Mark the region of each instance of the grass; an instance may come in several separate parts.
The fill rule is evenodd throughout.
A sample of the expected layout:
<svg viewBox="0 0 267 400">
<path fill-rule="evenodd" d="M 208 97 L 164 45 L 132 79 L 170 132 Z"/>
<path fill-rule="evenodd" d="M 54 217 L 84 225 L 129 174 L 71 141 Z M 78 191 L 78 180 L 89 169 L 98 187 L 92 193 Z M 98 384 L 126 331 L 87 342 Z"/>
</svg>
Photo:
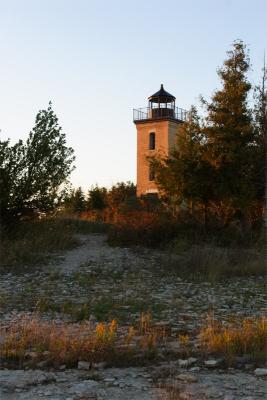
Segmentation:
<svg viewBox="0 0 267 400">
<path fill-rule="evenodd" d="M 14 321 L 9 327 L 8 331 L 2 333 L 4 339 L 0 345 L 0 356 L 2 360 L 18 363 L 21 367 L 26 365 L 35 366 L 41 361 L 46 361 L 48 365 L 57 367 L 64 364 L 70 367 L 77 365 L 78 361 L 87 361 L 91 363 L 105 361 L 111 364 L 124 361 L 135 360 L 138 355 L 142 352 L 141 359 L 149 358 L 154 355 L 158 344 L 165 339 L 165 329 L 153 327 L 150 314 L 142 314 L 139 323 L 135 326 L 119 329 L 116 321 L 113 320 L 109 323 L 99 323 L 94 326 L 90 322 L 76 323 L 68 323 L 42 320 L 37 316 L 34 318 L 25 317 L 20 320 Z"/>
<path fill-rule="evenodd" d="M 181 247 L 178 243 L 170 252 L 166 267 L 176 271 L 176 272 L 191 278 L 210 281 L 216 281 L 226 279 L 231 277 L 264 276 L 266 273 L 266 265 L 265 261 L 264 250 L 259 249 L 227 248 L 223 248 L 212 245 L 204 244 L 202 246 L 196 245 L 189 247 L 182 242 Z M 175 255 L 181 256 L 177 262 L 175 258 Z"/>
<path fill-rule="evenodd" d="M 46 262 L 50 257 L 56 253 L 71 249 L 79 245 L 79 240 L 75 238 L 75 234 L 79 234 L 98 233 L 106 231 L 107 226 L 101 223 L 87 221 L 83 221 L 78 219 L 49 218 L 30 221 L 23 221 L 18 223 L 16 227 L 3 234 L 0 241 L 1 272 L 6 272 L 10 271 L 15 272 L 23 272 L 33 266 Z"/>
<path fill-rule="evenodd" d="M 34 310 L 39 313 L 50 313 L 52 314 L 59 313 L 70 317 L 72 321 L 78 322 L 88 320 L 92 314 L 98 321 L 108 321 L 114 318 L 120 323 L 132 323 L 136 321 L 135 315 L 136 317 L 141 313 L 145 314 L 151 312 L 155 315 L 158 315 L 166 306 L 159 303 L 153 303 L 149 308 L 148 303 L 145 299 L 141 300 L 128 298 L 115 300 L 111 297 L 102 297 L 101 300 L 95 301 L 90 301 L 83 303 L 77 303 L 71 300 L 67 299 L 60 303 L 56 303 L 48 296 L 44 296 L 39 298 L 35 305 Z"/>
<path fill-rule="evenodd" d="M 256 317 L 254 318 L 248 318 L 241 320 L 235 319 L 225 324 L 223 324 L 211 318 L 209 319 L 207 323 L 202 329 L 199 336 L 202 350 L 205 353 L 223 356 L 230 361 L 235 356 L 250 355 L 256 358 L 265 358 L 267 355 L 267 317 Z"/>
<path fill-rule="evenodd" d="M 54 322 L 46 322 L 42 321 L 37 318 L 33 319 L 25 318 L 20 321 L 13 324 L 0 348 L 0 353 L 2 358 L 12 360 L 16 360 L 21 365 L 31 357 L 35 363 L 45 359 L 52 365 L 57 366 L 63 364 L 71 366 L 75 365 L 80 360 L 94 362 L 102 361 L 103 359 L 108 360 L 114 350 L 117 326 L 115 320 L 108 324 L 98 324 L 94 330 L 89 324 L 68 324 L 64 323 L 58 324 Z"/>
<path fill-rule="evenodd" d="M 70 367 L 76 366 L 80 360 L 92 363 L 104 361 L 111 365 L 139 365 L 149 360 L 155 360 L 159 349 L 168 341 L 170 333 L 167 328 L 154 324 L 150 313 L 142 313 L 138 322 L 134 325 L 119 327 L 116 320 L 112 320 L 108 323 L 100 323 L 94 324 L 89 321 L 85 321 L 81 323 L 73 323 L 50 321 L 44 321 L 38 315 L 34 317 L 27 317 L 11 322 L 8 329 L 0 332 L 3 339 L 0 345 L 0 357 L 3 361 L 12 362 L 21 366 L 35 366 L 41 361 L 46 361 L 46 365 L 57 367 L 64 364 Z M 226 324 L 210 319 L 200 331 L 199 336 L 199 350 L 194 349 L 194 356 L 204 356 L 204 359 L 209 356 L 223 357 L 227 363 L 231 364 L 235 357 L 245 355 L 262 362 L 266 356 L 267 332 L 267 320 L 265 316 L 255 318 L 239 320 L 235 319 Z M 189 335 L 178 335 L 177 340 L 181 346 L 181 355 L 189 357 L 191 353 Z M 168 357 L 172 355 L 168 353 Z"/>
</svg>

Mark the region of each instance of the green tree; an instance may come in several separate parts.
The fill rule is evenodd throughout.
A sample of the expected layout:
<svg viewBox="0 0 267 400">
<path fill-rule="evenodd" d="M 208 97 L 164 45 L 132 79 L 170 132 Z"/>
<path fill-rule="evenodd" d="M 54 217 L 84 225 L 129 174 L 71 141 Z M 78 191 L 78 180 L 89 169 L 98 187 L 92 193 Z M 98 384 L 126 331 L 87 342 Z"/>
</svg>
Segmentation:
<svg viewBox="0 0 267 400">
<path fill-rule="evenodd" d="M 213 198 L 213 194 L 211 184 L 213 176 L 213 169 L 205 159 L 204 155 L 205 151 L 205 139 L 199 117 L 195 107 L 191 107 L 188 119 L 179 128 L 176 139 L 176 144 L 172 152 L 170 157 L 162 158 L 153 158 L 149 161 L 154 165 L 156 176 L 156 181 L 160 189 L 163 198 L 174 212 L 182 205 L 186 205 L 192 212 L 195 206 L 204 205 L 204 219 L 206 219 L 206 208 L 209 200 Z"/>
<path fill-rule="evenodd" d="M 91 188 L 88 192 L 87 207 L 90 210 L 102 211 L 103 210 L 107 207 L 107 189 L 103 187 L 99 187 L 96 185 L 96 186 Z"/>
<path fill-rule="evenodd" d="M 40 211 L 45 212 L 51 211 L 58 205 L 61 198 L 61 187 L 66 182 L 68 177 L 73 169 L 73 162 L 74 160 L 73 149 L 66 146 L 66 137 L 58 123 L 58 119 L 52 108 L 51 102 L 49 104 L 48 109 L 39 111 L 36 117 L 35 125 L 28 138 L 25 145 L 21 140 L 12 147 L 8 141 L 0 143 L 0 172 L 1 194 L 0 193 L 1 216 L 6 220 L 11 217 L 18 217 L 28 212 Z"/>
<path fill-rule="evenodd" d="M 255 101 L 254 114 L 254 119 L 256 134 L 255 146 L 258 151 L 257 163 L 255 163 L 255 183 L 259 199 L 264 202 L 264 224 L 265 238 L 267 242 L 267 69 L 265 66 L 265 59 L 263 69 L 261 84 L 260 84 L 255 87 L 254 96 Z"/>
<path fill-rule="evenodd" d="M 66 197 L 65 202 L 65 207 L 70 211 L 75 213 L 79 213 L 85 211 L 86 209 L 86 202 L 84 194 L 81 187 L 79 187 L 75 190 L 76 189 L 71 190 L 70 194 Z"/>
<path fill-rule="evenodd" d="M 136 187 L 133 183 L 128 181 L 129 182 L 123 183 L 125 182 L 120 182 L 115 185 L 114 184 L 108 192 L 107 200 L 108 198 L 108 204 L 111 209 L 115 211 L 117 211 L 122 207 L 123 207 L 136 196 Z"/>
<path fill-rule="evenodd" d="M 193 107 L 187 121 L 180 127 L 177 137 L 177 142 L 170 158 L 149 160 L 154 164 L 156 175 L 156 180 L 167 203 L 172 206 L 186 203 L 188 210 L 190 204 L 202 207 L 204 212 L 204 222 L 208 211 L 217 216 L 223 224 L 227 224 L 232 217 L 239 218 L 241 222 L 244 222 L 246 214 L 258 197 L 258 190 L 255 181 L 259 177 L 260 151 L 263 155 L 262 149 L 260 129 L 255 129 L 251 110 L 248 105 L 248 97 L 251 87 L 247 77 L 250 66 L 248 53 L 242 41 L 235 41 L 223 65 L 218 71 L 222 86 L 220 90 L 215 91 L 210 102 L 202 100 L 206 110 L 206 117 L 201 123 L 196 111 Z"/>
<path fill-rule="evenodd" d="M 204 131 L 206 143 L 206 159 L 213 168 L 215 173 L 214 178 L 213 191 L 216 193 L 217 201 L 225 205 L 229 205 L 238 211 L 242 220 L 244 213 L 256 196 L 253 167 L 257 156 L 255 149 L 255 142 L 256 138 L 255 131 L 253 127 L 251 111 L 248 106 L 248 96 L 251 86 L 247 78 L 247 74 L 251 65 L 246 47 L 242 41 L 236 41 L 233 45 L 233 49 L 227 52 L 228 57 L 225 61 L 222 68 L 218 69 L 218 74 L 221 80 L 222 86 L 221 90 L 215 91 L 210 103 L 204 102 L 207 112 L 206 125 Z"/>
</svg>

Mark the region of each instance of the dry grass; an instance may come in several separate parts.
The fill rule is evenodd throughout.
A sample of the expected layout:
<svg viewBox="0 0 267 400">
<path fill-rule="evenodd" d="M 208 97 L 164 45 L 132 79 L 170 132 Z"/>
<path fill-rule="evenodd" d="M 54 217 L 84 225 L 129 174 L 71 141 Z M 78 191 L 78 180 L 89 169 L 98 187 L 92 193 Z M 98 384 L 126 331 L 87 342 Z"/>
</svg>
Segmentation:
<svg viewBox="0 0 267 400">
<path fill-rule="evenodd" d="M 71 324 L 40 321 L 37 317 L 33 319 L 25 318 L 11 325 L 11 326 L 0 349 L 1 358 L 18 361 L 22 364 L 30 358 L 35 363 L 44 359 L 48 360 L 51 365 L 59 365 L 63 364 L 74 365 L 79 360 L 94 362 L 101 361 L 109 358 L 114 350 L 117 328 L 115 320 L 108 324 L 98 324 L 94 330 L 88 323 L 78 324 Z"/>
<path fill-rule="evenodd" d="M 267 349 L 267 317 L 257 317 L 255 318 L 248 318 L 241 320 L 235 319 L 225 324 L 223 324 L 211 318 L 208 321 L 206 325 L 202 329 L 199 336 L 202 349 L 205 353 L 210 353 L 224 356 L 225 358 L 229 359 L 235 356 L 250 355 L 257 357 L 265 357 Z"/>
<path fill-rule="evenodd" d="M 129 360 L 129 357 L 134 357 L 142 352 L 144 357 L 150 356 L 156 349 L 159 342 L 165 340 L 165 331 L 162 329 L 156 329 L 151 324 L 150 316 L 143 314 L 139 324 L 135 327 L 123 328 L 119 329 L 115 320 L 107 324 L 99 323 L 94 327 L 89 322 L 77 323 L 57 323 L 54 321 L 47 322 L 42 320 L 38 317 L 33 318 L 25 317 L 18 321 L 11 323 L 7 332 L 3 334 L 4 339 L 0 346 L 0 357 L 4 360 L 13 361 L 21 365 L 29 364 L 33 366 L 41 361 L 46 360 L 48 365 L 58 366 L 64 364 L 71 366 L 76 365 L 79 360 L 87 361 L 91 363 L 105 361 L 112 363 L 123 360 L 121 359 Z"/>
<path fill-rule="evenodd" d="M 182 256 L 182 263 L 180 258 L 178 264 L 174 257 L 170 256 L 169 267 L 179 273 L 203 280 L 215 281 L 225 279 L 230 277 L 261 276 L 265 275 L 267 271 L 266 268 L 265 258 L 263 249 L 257 249 L 225 248 L 204 244 L 201 246 L 197 245 L 181 248 L 177 243 L 175 248 L 171 251 Z"/>
</svg>

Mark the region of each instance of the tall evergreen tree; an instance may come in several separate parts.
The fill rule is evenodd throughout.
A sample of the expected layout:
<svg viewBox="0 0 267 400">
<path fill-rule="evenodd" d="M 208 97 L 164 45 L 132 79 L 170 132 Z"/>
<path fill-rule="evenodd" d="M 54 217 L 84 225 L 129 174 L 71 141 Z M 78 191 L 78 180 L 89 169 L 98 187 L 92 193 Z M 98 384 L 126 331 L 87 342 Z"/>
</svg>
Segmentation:
<svg viewBox="0 0 267 400">
<path fill-rule="evenodd" d="M 254 117 L 255 119 L 256 141 L 256 145 L 258 150 L 258 163 L 255 164 L 255 175 L 256 177 L 255 182 L 258 192 L 258 196 L 261 201 L 264 199 L 264 227 L 266 242 L 267 240 L 267 69 L 265 65 L 265 59 L 263 69 L 261 84 L 255 87 L 254 97 L 255 97 Z"/>
<path fill-rule="evenodd" d="M 91 210 L 100 211 L 104 210 L 107 206 L 107 189 L 103 187 L 100 187 L 96 185 L 96 186 L 91 188 L 88 192 L 87 207 L 87 209 Z"/>
<path fill-rule="evenodd" d="M 215 173 L 213 187 L 218 202 L 224 206 L 226 205 L 232 207 L 237 210 L 242 220 L 245 211 L 256 196 L 254 169 L 255 158 L 258 154 L 255 150 L 255 143 L 256 137 L 252 122 L 252 115 L 248 105 L 248 96 L 251 86 L 247 78 L 247 74 L 250 67 L 250 63 L 248 54 L 246 47 L 242 41 L 236 41 L 233 45 L 233 49 L 227 52 L 228 57 L 225 61 L 222 68 L 217 71 L 222 83 L 222 89 L 215 92 L 210 103 L 205 102 L 207 113 L 206 126 L 204 130 L 206 142 L 206 159 L 214 169 Z"/>
<path fill-rule="evenodd" d="M 155 169 L 156 181 L 161 191 L 162 197 L 174 211 L 180 205 L 184 203 L 191 209 L 195 206 L 203 205 L 204 213 L 209 201 L 213 196 L 211 184 L 213 171 L 208 162 L 204 159 L 203 154 L 205 150 L 205 140 L 199 117 L 195 108 L 193 106 L 190 111 L 188 120 L 180 126 L 176 139 L 176 144 L 169 158 L 151 158 L 150 161 L 154 166 Z"/>
</svg>

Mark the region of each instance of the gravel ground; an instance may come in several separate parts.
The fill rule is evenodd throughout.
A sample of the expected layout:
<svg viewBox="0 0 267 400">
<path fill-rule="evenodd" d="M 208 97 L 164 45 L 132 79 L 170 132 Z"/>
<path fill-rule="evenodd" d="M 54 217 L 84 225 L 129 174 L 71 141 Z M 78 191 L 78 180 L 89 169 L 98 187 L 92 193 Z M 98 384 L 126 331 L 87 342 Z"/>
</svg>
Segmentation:
<svg viewBox="0 0 267 400">
<path fill-rule="evenodd" d="M 105 242 L 106 237 L 100 233 L 85 236 L 80 236 L 81 246 L 58 257 L 48 265 L 37 268 L 26 274 L 3 274 L 0 278 L 0 314 L 2 326 L 7 326 L 10 321 L 24 313 L 32 314 L 37 308 L 44 318 L 76 320 L 80 317 L 80 308 L 87 304 L 90 315 L 99 320 L 106 320 L 114 317 L 118 319 L 119 324 L 132 323 L 139 319 L 141 311 L 150 311 L 155 322 L 163 323 L 171 327 L 171 334 L 175 337 L 179 331 L 185 331 L 194 335 L 210 312 L 221 321 L 227 320 L 230 316 L 247 316 L 264 315 L 266 311 L 266 291 L 264 278 L 233 278 L 223 282 L 200 282 L 179 277 L 173 270 L 168 271 L 164 266 L 168 261 L 168 256 L 162 252 L 145 249 L 134 249 L 110 247 Z M 166 389 L 156 389 L 154 379 L 167 366 L 162 363 L 145 368 L 104 369 L 92 375 L 92 371 L 69 370 L 56 372 L 11 370 L 0 369 L 0 400 L 27 399 L 89 399 L 130 400 L 166 399 Z M 183 370 L 176 361 L 172 366 L 170 377 L 164 378 L 164 385 L 173 391 L 180 393 L 177 399 L 243 399 L 249 400 L 266 398 L 264 376 L 264 372 L 258 376 L 255 372 L 256 365 L 244 365 L 241 370 L 233 369 L 221 370 L 217 367 L 210 369 L 201 364 Z M 176 262 L 179 269 L 179 257 Z"/>
</svg>

